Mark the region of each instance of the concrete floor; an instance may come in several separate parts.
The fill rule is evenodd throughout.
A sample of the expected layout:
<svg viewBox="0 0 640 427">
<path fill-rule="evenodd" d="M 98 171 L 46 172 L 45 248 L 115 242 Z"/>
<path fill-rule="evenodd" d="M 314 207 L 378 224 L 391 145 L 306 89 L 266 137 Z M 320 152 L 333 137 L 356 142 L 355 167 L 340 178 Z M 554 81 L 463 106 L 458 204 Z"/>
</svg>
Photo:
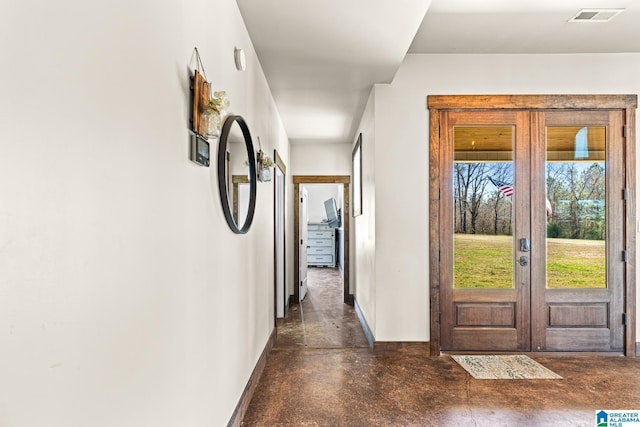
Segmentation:
<svg viewBox="0 0 640 427">
<path fill-rule="evenodd" d="M 289 311 L 284 319 L 279 319 L 276 325 L 277 334 L 275 347 L 280 349 L 285 348 L 347 348 L 356 347 L 369 348 L 368 342 L 357 317 L 354 307 L 343 303 L 343 285 L 341 273 L 336 269 L 321 267 L 310 267 L 308 271 L 308 293 L 302 303 L 291 306 Z"/>
<path fill-rule="evenodd" d="M 244 426 L 595 426 L 595 411 L 602 409 L 640 410 L 640 358 L 593 356 L 532 356 L 535 360 L 562 376 L 562 380 L 476 380 L 448 356 L 434 357 L 409 351 L 383 355 L 372 354 L 352 308 L 342 303 L 342 285 L 339 275 L 332 269 L 311 269 L 309 279 L 309 294 L 301 306 L 292 307 L 286 319 L 278 324 L 278 337 L 243 422 Z"/>
</svg>

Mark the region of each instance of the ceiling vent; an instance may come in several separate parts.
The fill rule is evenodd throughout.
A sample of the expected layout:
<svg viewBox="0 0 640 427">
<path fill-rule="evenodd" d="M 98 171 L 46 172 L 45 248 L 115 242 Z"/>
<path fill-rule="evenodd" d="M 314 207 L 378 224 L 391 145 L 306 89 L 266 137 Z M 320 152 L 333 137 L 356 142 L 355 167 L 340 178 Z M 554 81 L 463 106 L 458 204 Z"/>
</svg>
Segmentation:
<svg viewBox="0 0 640 427">
<path fill-rule="evenodd" d="M 626 9 L 581 9 L 576 15 L 571 18 L 568 22 L 607 22 L 617 15 Z"/>
</svg>

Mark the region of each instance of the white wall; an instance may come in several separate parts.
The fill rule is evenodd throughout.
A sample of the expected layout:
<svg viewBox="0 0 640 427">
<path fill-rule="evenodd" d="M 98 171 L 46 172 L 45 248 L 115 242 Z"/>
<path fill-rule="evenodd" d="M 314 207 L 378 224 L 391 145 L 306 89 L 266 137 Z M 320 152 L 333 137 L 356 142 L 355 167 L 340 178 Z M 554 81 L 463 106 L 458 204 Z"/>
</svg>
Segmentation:
<svg viewBox="0 0 640 427">
<path fill-rule="evenodd" d="M 376 221 L 377 213 L 376 184 L 378 169 L 377 158 L 377 148 L 375 92 L 372 88 L 353 146 L 357 143 L 358 134 L 362 134 L 361 150 L 362 162 L 362 215 L 355 217 L 353 222 L 351 243 L 356 255 L 350 259 L 356 274 L 351 276 L 355 286 L 355 298 L 361 310 L 372 333 L 376 338 L 377 318 L 376 305 L 378 301 L 376 283 L 376 250 L 377 228 Z"/>
<path fill-rule="evenodd" d="M 429 121 L 425 96 L 440 94 L 640 94 L 640 54 L 584 54 L 579 55 L 408 55 L 391 85 L 377 85 L 375 89 L 375 191 L 376 223 L 375 244 L 376 252 L 375 337 L 379 341 L 429 340 L 428 259 L 428 133 Z M 368 123 L 373 110 L 369 104 L 362 123 Z M 362 264 L 365 257 L 359 252 L 355 263 Z M 360 233 L 356 246 L 362 245 Z"/>
<path fill-rule="evenodd" d="M 291 145 L 291 160 L 292 166 L 291 171 L 292 175 L 351 175 L 351 145 L 347 143 L 343 144 L 325 144 L 309 142 L 310 143 L 296 143 Z"/>
<path fill-rule="evenodd" d="M 276 148 L 288 164 L 288 142 L 235 1 L 174 0 L 156 1 L 5 0 L 0 17 L 0 46 L 4 59 L 0 72 L 0 355 L 0 424 L 4 427 L 31 426 L 219 426 L 227 423 L 273 328 L 273 184 L 259 184 L 256 216 L 249 235 L 234 235 L 225 224 L 216 185 L 216 169 L 197 166 L 188 160 L 189 67 L 194 45 L 199 48 L 212 88 L 229 92 L 232 112 L 244 115 L 254 136 L 260 135 L 265 152 Z M 241 74 L 234 69 L 233 47 L 245 48 L 248 70 Z"/>
<path fill-rule="evenodd" d="M 308 194 L 308 221 L 311 222 L 319 223 L 327 219 L 324 202 L 330 198 L 334 198 L 339 208 L 341 207 L 342 200 L 343 186 L 336 184 L 310 184 L 301 186 L 306 189 Z"/>
<path fill-rule="evenodd" d="M 388 102 L 400 104 L 405 100 L 396 98 L 393 90 L 387 85 L 375 85 L 376 146 L 375 177 L 376 211 L 376 243 L 375 247 L 376 267 L 376 341 L 424 341 L 428 335 L 428 281 L 422 280 L 428 277 L 428 213 L 428 150 L 427 139 L 417 140 L 404 137 L 404 129 L 390 129 L 386 122 L 390 112 Z M 404 118 L 394 117 L 392 122 L 401 127 L 417 126 Z M 420 125 L 428 127 L 428 121 Z M 417 175 L 421 175 L 420 180 L 416 180 Z"/>
</svg>

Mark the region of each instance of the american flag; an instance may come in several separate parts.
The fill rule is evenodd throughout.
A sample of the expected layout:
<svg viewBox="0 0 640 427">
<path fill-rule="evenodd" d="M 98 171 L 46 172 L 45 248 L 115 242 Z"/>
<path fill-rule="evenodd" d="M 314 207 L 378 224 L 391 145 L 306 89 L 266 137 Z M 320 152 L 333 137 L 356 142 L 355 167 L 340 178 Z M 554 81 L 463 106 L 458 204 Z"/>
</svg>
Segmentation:
<svg viewBox="0 0 640 427">
<path fill-rule="evenodd" d="M 488 177 L 488 178 L 494 186 L 496 186 L 499 192 L 503 194 L 506 197 L 510 197 L 514 194 L 514 189 L 513 185 L 506 182 L 500 180 L 496 180 L 489 176 Z"/>
<path fill-rule="evenodd" d="M 514 189 L 513 185 L 506 182 L 500 180 L 496 180 L 489 176 L 487 176 L 491 182 L 498 190 L 502 194 L 506 197 L 510 197 L 514 194 Z M 548 215 L 552 215 L 553 211 L 552 210 L 551 204 L 548 197 L 545 202 L 545 207 Z"/>
</svg>

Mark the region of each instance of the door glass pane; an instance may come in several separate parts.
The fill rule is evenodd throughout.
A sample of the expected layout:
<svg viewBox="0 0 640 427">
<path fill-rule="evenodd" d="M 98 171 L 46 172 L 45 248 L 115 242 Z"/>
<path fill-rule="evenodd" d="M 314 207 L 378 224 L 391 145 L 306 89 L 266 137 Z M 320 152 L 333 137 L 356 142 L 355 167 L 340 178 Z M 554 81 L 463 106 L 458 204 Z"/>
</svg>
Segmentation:
<svg viewBox="0 0 640 427">
<path fill-rule="evenodd" d="M 604 126 L 557 126 L 546 128 L 546 187 L 547 199 L 545 208 L 547 221 L 547 288 L 606 288 L 606 206 L 605 163 L 606 135 Z"/>
<path fill-rule="evenodd" d="M 481 127 L 455 126 L 454 131 L 454 161 L 453 170 L 454 212 L 454 247 L 453 251 L 454 271 L 454 288 L 513 288 L 513 218 L 512 199 L 514 194 L 513 167 L 513 157 L 514 131 L 511 126 L 485 126 Z"/>
</svg>

